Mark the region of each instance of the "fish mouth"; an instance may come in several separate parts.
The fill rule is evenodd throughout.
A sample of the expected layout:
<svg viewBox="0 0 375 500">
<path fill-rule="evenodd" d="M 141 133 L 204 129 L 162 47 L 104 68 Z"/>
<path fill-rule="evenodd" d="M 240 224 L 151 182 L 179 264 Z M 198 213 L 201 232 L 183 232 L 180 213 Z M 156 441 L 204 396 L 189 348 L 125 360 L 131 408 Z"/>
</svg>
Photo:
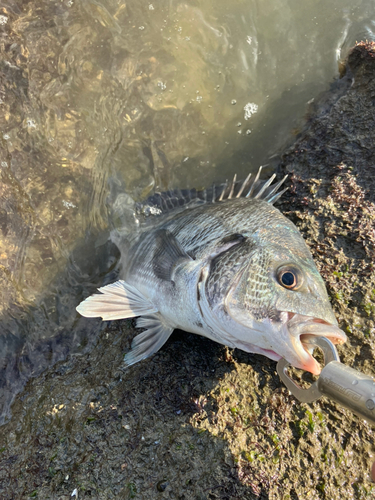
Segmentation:
<svg viewBox="0 0 375 500">
<path fill-rule="evenodd" d="M 293 313 L 282 313 L 283 319 L 281 331 L 281 349 L 278 349 L 278 354 L 280 354 L 294 367 L 310 372 L 315 375 L 319 375 L 321 371 L 321 367 L 312 355 L 313 347 L 308 343 L 312 336 L 322 336 L 328 338 L 334 345 L 342 344 L 347 340 L 347 336 L 338 326 L 321 319 L 301 315 Z"/>
</svg>

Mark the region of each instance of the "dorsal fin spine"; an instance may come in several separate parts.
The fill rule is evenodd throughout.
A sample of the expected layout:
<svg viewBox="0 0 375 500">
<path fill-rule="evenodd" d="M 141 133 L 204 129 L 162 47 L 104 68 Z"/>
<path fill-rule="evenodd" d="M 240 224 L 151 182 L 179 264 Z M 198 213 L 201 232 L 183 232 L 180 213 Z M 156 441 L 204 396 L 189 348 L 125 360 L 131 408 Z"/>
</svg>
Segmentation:
<svg viewBox="0 0 375 500">
<path fill-rule="evenodd" d="M 250 172 L 242 184 L 240 188 L 239 192 L 238 192 L 236 197 L 239 198 L 240 198 L 251 177 L 252 174 Z"/>
<path fill-rule="evenodd" d="M 280 197 L 287 189 L 287 188 L 282 191 L 283 192 L 278 193 L 278 191 L 282 184 L 284 183 L 288 176 L 286 175 L 285 174 L 284 178 L 274 185 L 273 189 L 268 193 L 265 199 L 269 202 L 272 203 L 272 201 L 277 194 Z"/>
<path fill-rule="evenodd" d="M 274 195 L 272 198 L 268 199 L 267 198 L 268 203 L 272 204 L 276 202 L 288 189 L 289 188 L 285 188 L 285 189 Z"/>
<path fill-rule="evenodd" d="M 228 199 L 232 199 L 233 194 L 237 178 L 237 174 L 235 174 L 232 181 L 229 194 L 228 197 Z"/>
<path fill-rule="evenodd" d="M 226 191 L 228 185 L 228 181 L 226 181 L 223 187 L 223 189 L 219 198 L 218 201 L 223 201 L 224 197 L 224 195 Z"/>
<path fill-rule="evenodd" d="M 255 196 L 254 198 L 256 199 L 260 199 L 262 196 L 264 192 L 270 185 L 272 183 L 276 176 L 276 174 L 273 174 L 268 181 L 264 184 L 260 190 Z"/>
<path fill-rule="evenodd" d="M 215 203 L 216 199 L 216 187 L 215 182 L 212 187 L 213 194 L 212 197 L 212 203 Z"/>
<path fill-rule="evenodd" d="M 252 183 L 250 188 L 246 196 L 246 198 L 250 198 L 252 196 L 255 186 L 259 179 L 260 174 L 262 170 L 262 166 L 260 166 L 258 170 L 257 174 L 253 182 Z"/>
</svg>

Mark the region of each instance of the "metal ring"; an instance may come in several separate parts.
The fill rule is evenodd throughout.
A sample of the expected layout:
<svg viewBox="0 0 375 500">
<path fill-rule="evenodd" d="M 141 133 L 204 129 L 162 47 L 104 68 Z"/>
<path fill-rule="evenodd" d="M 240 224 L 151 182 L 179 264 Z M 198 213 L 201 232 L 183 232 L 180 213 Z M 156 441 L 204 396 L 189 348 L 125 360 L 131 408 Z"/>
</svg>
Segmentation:
<svg viewBox="0 0 375 500">
<path fill-rule="evenodd" d="M 277 364 L 277 371 L 281 379 L 292 394 L 301 402 L 310 403 L 320 398 L 322 395 L 317 386 L 317 382 L 314 382 L 308 389 L 304 389 L 297 385 L 288 374 L 287 369 L 292 365 L 284 359 L 281 359 Z M 332 342 L 327 337 L 315 336 L 311 335 L 308 339 L 304 341 L 304 344 L 308 344 L 319 347 L 322 349 L 324 357 L 324 366 L 325 366 L 332 361 L 340 361 L 336 348 Z"/>
</svg>

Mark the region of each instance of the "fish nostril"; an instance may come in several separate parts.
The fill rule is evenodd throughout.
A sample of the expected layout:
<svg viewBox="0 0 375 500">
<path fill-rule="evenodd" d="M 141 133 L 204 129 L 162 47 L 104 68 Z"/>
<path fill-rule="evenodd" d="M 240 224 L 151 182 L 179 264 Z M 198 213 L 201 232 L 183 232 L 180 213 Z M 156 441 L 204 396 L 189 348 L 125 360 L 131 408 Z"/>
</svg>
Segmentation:
<svg viewBox="0 0 375 500">
<path fill-rule="evenodd" d="M 316 285 L 309 280 L 309 282 L 307 286 L 308 290 L 313 297 L 317 299 L 320 297 L 321 293 Z"/>
</svg>

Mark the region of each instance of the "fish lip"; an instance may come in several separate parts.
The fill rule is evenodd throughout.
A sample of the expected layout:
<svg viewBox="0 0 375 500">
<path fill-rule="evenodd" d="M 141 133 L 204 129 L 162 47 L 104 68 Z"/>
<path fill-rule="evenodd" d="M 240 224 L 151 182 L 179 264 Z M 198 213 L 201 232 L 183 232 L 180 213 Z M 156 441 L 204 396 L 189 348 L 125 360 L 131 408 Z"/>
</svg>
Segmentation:
<svg viewBox="0 0 375 500">
<path fill-rule="evenodd" d="M 347 339 L 345 334 L 338 326 L 319 318 L 310 317 L 292 313 L 286 313 L 285 321 L 283 326 L 287 329 L 293 348 L 294 353 L 290 352 L 290 359 L 286 358 L 293 366 L 310 372 L 315 375 L 319 375 L 321 371 L 320 365 L 311 354 L 312 349 L 307 340 L 313 336 L 323 336 L 327 338 L 334 344 L 343 344 Z"/>
<path fill-rule="evenodd" d="M 342 344 L 347 340 L 347 336 L 338 326 L 319 318 L 310 317 L 292 313 L 287 313 L 288 315 L 287 325 L 289 330 L 300 336 L 300 338 L 311 335 L 316 336 L 323 336 L 329 338 L 333 344 Z"/>
</svg>

